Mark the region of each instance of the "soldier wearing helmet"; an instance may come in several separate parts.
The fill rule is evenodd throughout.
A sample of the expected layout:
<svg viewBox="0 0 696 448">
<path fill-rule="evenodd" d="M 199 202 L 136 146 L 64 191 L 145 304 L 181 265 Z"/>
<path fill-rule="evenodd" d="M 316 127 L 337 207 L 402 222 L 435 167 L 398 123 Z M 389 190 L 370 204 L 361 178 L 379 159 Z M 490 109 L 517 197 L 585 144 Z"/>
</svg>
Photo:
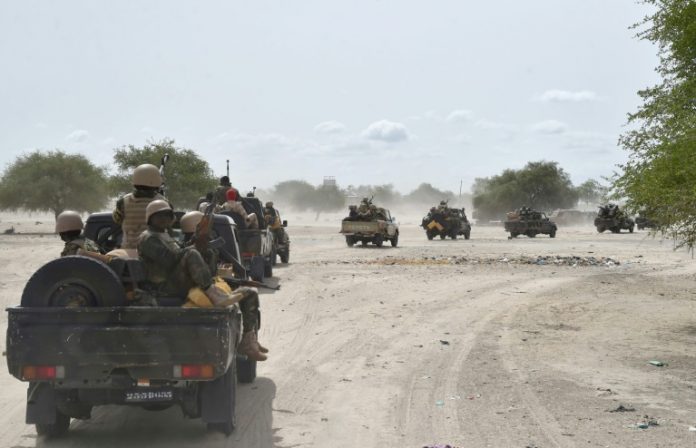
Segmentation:
<svg viewBox="0 0 696 448">
<path fill-rule="evenodd" d="M 243 333 L 243 337 L 238 349 L 239 352 L 257 360 L 264 360 L 267 358 L 263 354 L 269 351 L 257 341 L 259 298 L 258 293 L 255 288 L 239 287 L 233 291 L 244 296 L 239 302 L 239 306 L 242 314 Z M 196 229 L 204 214 L 197 211 L 190 211 L 183 216 L 180 221 L 181 229 L 184 236 L 184 244 L 188 246 L 193 245 L 193 239 Z M 214 250 L 209 248 L 209 252 L 205 257 L 212 272 L 217 273 L 218 253 Z"/>
<path fill-rule="evenodd" d="M 232 305 L 252 295 L 253 290 L 237 290 L 230 294 L 215 284 L 213 277 L 216 272 L 212 272 L 201 253 L 192 246 L 182 248 L 168 232 L 174 221 L 174 215 L 171 206 L 164 200 L 153 200 L 146 208 L 146 217 L 147 229 L 140 235 L 138 245 L 138 254 L 145 266 L 147 274 L 145 287 L 157 295 L 168 296 L 186 297 L 192 288 L 201 288 L 213 306 L 224 307 Z M 253 359 L 260 361 L 267 359 L 257 342 L 255 330 L 248 329 L 244 335 L 240 348 L 243 353 Z M 195 230 L 196 215 L 192 215 L 185 220 L 186 230 Z"/>
<path fill-rule="evenodd" d="M 282 227 L 277 211 L 274 207 L 274 204 L 271 200 L 265 203 L 263 212 L 264 214 L 264 219 L 267 225 L 274 229 Z"/>
<path fill-rule="evenodd" d="M 64 211 L 58 215 L 56 222 L 56 226 L 55 230 L 60 236 L 65 243 L 64 249 L 61 253 L 61 257 L 71 255 L 77 255 L 79 250 L 83 250 L 89 252 L 100 253 L 99 246 L 93 241 L 85 237 L 82 233 L 84 226 L 80 214 L 74 211 Z"/>
<path fill-rule="evenodd" d="M 151 164 L 142 164 L 135 168 L 132 179 L 132 183 L 134 188 L 134 191 L 118 199 L 113 215 L 114 222 L 122 227 L 123 233 L 123 238 L 121 244 L 122 249 L 135 249 L 138 243 L 138 237 L 147 227 L 145 214 L 146 208 L 150 203 L 156 200 L 167 200 L 158 191 L 162 184 L 162 180 L 158 168 Z"/>
<path fill-rule="evenodd" d="M 220 178 L 220 184 L 216 188 L 213 194 L 213 200 L 216 205 L 222 206 L 226 201 L 226 194 L 232 187 L 228 176 L 224 176 Z"/>
</svg>

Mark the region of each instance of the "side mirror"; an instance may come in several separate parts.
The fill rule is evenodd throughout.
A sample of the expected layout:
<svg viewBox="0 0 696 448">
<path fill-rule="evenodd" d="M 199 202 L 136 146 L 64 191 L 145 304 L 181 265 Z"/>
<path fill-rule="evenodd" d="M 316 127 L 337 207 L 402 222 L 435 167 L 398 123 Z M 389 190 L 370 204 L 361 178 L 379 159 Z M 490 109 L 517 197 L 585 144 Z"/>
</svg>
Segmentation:
<svg viewBox="0 0 696 448">
<path fill-rule="evenodd" d="M 283 220 L 282 223 L 282 227 L 287 227 L 288 225 L 288 224 L 287 220 Z"/>
</svg>

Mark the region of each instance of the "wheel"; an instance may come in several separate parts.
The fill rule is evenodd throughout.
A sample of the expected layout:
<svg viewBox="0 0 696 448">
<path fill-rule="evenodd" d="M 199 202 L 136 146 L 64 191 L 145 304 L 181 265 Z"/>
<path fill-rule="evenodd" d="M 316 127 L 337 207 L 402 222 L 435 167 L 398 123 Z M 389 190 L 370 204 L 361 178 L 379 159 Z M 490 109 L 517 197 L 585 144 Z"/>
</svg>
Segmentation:
<svg viewBox="0 0 696 448">
<path fill-rule="evenodd" d="M 270 258 L 269 260 L 264 260 L 264 277 L 269 278 L 273 276 L 273 263 Z M 274 254 L 272 259 L 276 259 Z"/>
<path fill-rule="evenodd" d="M 633 233 L 634 231 L 634 227 L 632 226 L 628 228 L 629 232 L 629 233 Z"/>
<path fill-rule="evenodd" d="M 510 236 L 511 238 L 515 238 L 520 234 L 517 232 L 510 232 Z"/>
<path fill-rule="evenodd" d="M 549 234 L 550 238 L 555 238 L 556 234 L 556 230 L 551 230 L 551 232 Z"/>
<path fill-rule="evenodd" d="M 597 230 L 599 233 L 603 233 L 606 229 L 602 226 L 598 226 L 597 229 Z"/>
<path fill-rule="evenodd" d="M 253 280 L 259 281 L 263 281 L 266 268 L 265 266 L 266 260 L 261 256 L 256 255 L 252 257 L 250 265 L 250 275 Z"/>
<path fill-rule="evenodd" d="M 455 231 L 450 234 L 452 235 L 450 235 L 452 240 L 456 240 L 457 238 L 457 232 Z"/>
<path fill-rule="evenodd" d="M 469 240 L 470 238 L 470 231 L 466 231 L 464 234 L 465 240 Z"/>
<path fill-rule="evenodd" d="M 398 243 L 399 235 L 397 232 L 395 235 L 390 241 L 392 247 L 397 247 Z"/>
<path fill-rule="evenodd" d="M 356 241 L 355 240 L 352 236 L 346 236 L 345 239 L 346 239 L 346 243 L 348 247 L 353 247 Z"/>
<path fill-rule="evenodd" d="M 277 248 L 275 244 L 274 244 L 272 249 L 270 258 L 272 266 L 275 266 L 277 263 L 277 257 L 278 253 L 277 252 Z"/>
<path fill-rule="evenodd" d="M 125 292 L 120 279 L 108 266 L 100 261 L 91 258 L 80 256 L 68 256 L 53 260 L 47 263 L 34 273 L 25 286 L 21 300 L 21 305 L 25 307 L 49 307 L 54 306 L 63 307 L 100 306 L 107 307 L 122 306 L 125 302 Z"/>
<path fill-rule="evenodd" d="M 376 247 L 382 247 L 383 245 L 384 239 L 382 235 L 380 234 L 379 234 L 375 236 L 373 241 Z"/>
<path fill-rule="evenodd" d="M 221 432 L 228 436 L 234 431 L 236 424 L 235 406 L 236 402 L 236 385 L 237 381 L 236 374 L 237 370 L 235 361 L 234 360 L 225 374 L 219 378 L 202 386 L 201 394 L 202 408 L 202 418 L 207 424 L 207 430 L 212 431 Z"/>
<path fill-rule="evenodd" d="M 36 424 L 35 426 L 37 434 L 41 436 L 50 437 L 57 437 L 64 434 L 68 431 L 71 421 L 70 417 L 56 410 L 56 416 L 55 423 L 51 424 Z"/>
<path fill-rule="evenodd" d="M 433 240 L 434 236 L 434 234 L 430 231 L 428 231 L 430 230 L 426 231 L 426 236 L 428 240 Z"/>
<path fill-rule="evenodd" d="M 279 255 L 282 263 L 287 264 L 289 261 L 290 252 L 289 254 L 289 248 L 287 248 L 279 252 Z"/>
<path fill-rule="evenodd" d="M 439 235 L 441 240 L 443 240 L 447 237 L 446 236 L 445 234 L 441 234 Z"/>
<path fill-rule="evenodd" d="M 620 228 L 616 227 L 614 227 L 610 229 L 612 233 L 620 233 Z"/>
<path fill-rule="evenodd" d="M 249 359 L 245 357 L 237 358 L 236 364 L 237 374 L 237 381 L 240 383 L 251 383 L 255 380 L 256 376 L 257 365 L 257 361 Z"/>
<path fill-rule="evenodd" d="M 532 231 L 529 231 L 525 234 L 530 238 L 534 238 L 536 235 L 536 233 Z"/>
</svg>

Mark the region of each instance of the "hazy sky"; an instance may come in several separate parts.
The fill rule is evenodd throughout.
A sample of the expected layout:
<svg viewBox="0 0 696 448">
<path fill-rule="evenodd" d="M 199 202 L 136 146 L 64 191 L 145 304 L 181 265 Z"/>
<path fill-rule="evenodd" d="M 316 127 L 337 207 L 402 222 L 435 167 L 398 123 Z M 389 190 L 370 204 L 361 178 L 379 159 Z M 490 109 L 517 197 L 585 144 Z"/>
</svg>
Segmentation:
<svg viewBox="0 0 696 448">
<path fill-rule="evenodd" d="M 493 1 L 425 0 L 145 1 L 15 1 L 0 2 L 0 167 L 27 150 L 56 148 L 85 154 L 98 164 L 109 164 L 115 147 L 169 137 L 201 154 L 220 176 L 224 173 L 224 160 L 231 159 L 231 179 L 238 188 L 268 187 L 283 179 L 302 178 L 319 184 L 324 176 L 336 176 L 340 185 L 392 183 L 403 192 L 426 180 L 441 188 L 457 190 L 462 179 L 466 191 L 475 177 L 487 176 L 540 159 L 559 161 L 577 183 L 611 173 L 627 156 L 615 143 L 629 113 L 640 103 L 636 91 L 657 81 L 655 48 L 634 38 L 628 27 L 650 11 L 631 0 L 504 0 Z"/>
</svg>

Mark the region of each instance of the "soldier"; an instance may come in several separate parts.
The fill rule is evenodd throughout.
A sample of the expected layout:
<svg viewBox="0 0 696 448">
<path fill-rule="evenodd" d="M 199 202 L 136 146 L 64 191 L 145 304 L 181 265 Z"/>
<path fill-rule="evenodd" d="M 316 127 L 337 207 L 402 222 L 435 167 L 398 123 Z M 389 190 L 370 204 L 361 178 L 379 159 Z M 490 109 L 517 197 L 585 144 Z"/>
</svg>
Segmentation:
<svg viewBox="0 0 696 448">
<path fill-rule="evenodd" d="M 82 233 L 84 227 L 83 222 L 79 214 L 74 211 L 64 211 L 58 215 L 56 222 L 56 226 L 55 230 L 60 236 L 65 243 L 64 249 L 61 253 L 61 257 L 72 255 L 78 255 L 79 250 L 96 253 L 100 253 L 100 248 L 95 242 L 85 237 Z"/>
<path fill-rule="evenodd" d="M 122 227 L 123 233 L 123 238 L 121 244 L 121 248 L 131 251 L 137 247 L 139 235 L 147 228 L 145 213 L 146 208 L 153 200 L 165 200 L 166 198 L 157 192 L 161 186 L 162 180 L 158 168 L 150 164 L 142 164 L 135 168 L 132 179 L 132 183 L 134 187 L 134 191 L 122 197 L 117 201 L 115 210 L 113 212 L 113 218 L 114 222 Z"/>
<path fill-rule="evenodd" d="M 222 207 L 223 210 L 236 213 L 242 217 L 246 224 L 247 228 L 255 229 L 259 229 L 258 219 L 255 213 L 248 214 L 239 200 L 239 194 L 237 190 L 231 187 L 226 194 L 226 198 L 227 200 Z"/>
<path fill-rule="evenodd" d="M 225 203 L 226 199 L 226 194 L 232 187 L 228 176 L 224 176 L 220 178 L 220 185 L 216 187 L 216 188 L 213 194 L 213 199 L 216 205 L 220 205 L 221 206 Z"/>
<path fill-rule="evenodd" d="M 215 307 L 230 306 L 247 298 L 254 306 L 258 306 L 257 293 L 249 288 L 240 288 L 229 295 L 215 284 L 210 268 L 199 251 L 192 247 L 182 248 L 167 232 L 174 221 L 174 214 L 169 204 L 163 200 L 155 200 L 146 207 L 146 221 L 148 228 L 139 236 L 138 253 L 146 268 L 148 285 L 158 294 L 185 297 L 190 289 L 196 287 L 200 288 Z M 262 361 L 267 359 L 258 343 L 254 321 L 256 313 L 254 308 L 253 317 L 247 316 L 252 321 L 247 323 L 238 350 L 253 360 Z"/>
<path fill-rule="evenodd" d="M 213 192 L 207 192 L 206 195 L 199 198 L 196 205 L 196 210 L 199 210 L 202 203 L 208 203 L 212 202 L 213 198 Z"/>
<path fill-rule="evenodd" d="M 357 206 L 355 205 L 349 205 L 349 212 L 348 219 L 351 220 L 357 220 L 358 216 Z"/>
<path fill-rule="evenodd" d="M 275 239 L 278 243 L 282 244 L 286 243 L 287 235 L 284 228 L 278 212 L 274 207 L 274 203 L 271 201 L 266 202 L 264 210 L 264 218 L 266 225 L 270 227 Z"/>
</svg>

